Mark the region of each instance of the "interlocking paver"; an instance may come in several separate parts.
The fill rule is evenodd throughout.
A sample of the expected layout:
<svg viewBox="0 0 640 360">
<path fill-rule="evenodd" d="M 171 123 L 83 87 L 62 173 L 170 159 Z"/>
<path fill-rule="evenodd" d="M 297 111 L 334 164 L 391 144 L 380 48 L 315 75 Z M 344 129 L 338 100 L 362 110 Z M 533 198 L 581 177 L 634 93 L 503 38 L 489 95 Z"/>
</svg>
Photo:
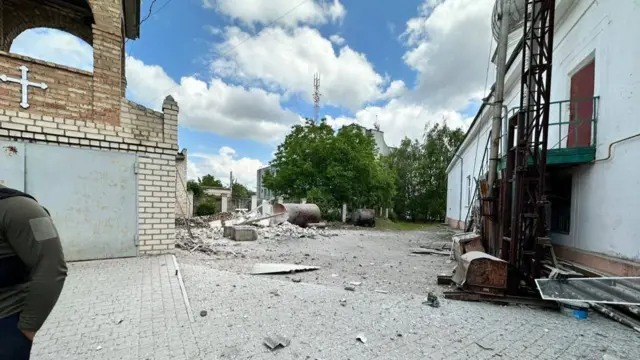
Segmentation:
<svg viewBox="0 0 640 360">
<path fill-rule="evenodd" d="M 68 278 L 58 303 L 43 327 L 37 335 L 32 353 L 32 359 L 38 360 L 53 359 L 155 359 L 200 359 L 199 350 L 193 336 L 171 256 L 159 256 L 123 259 L 70 263 Z"/>
<path fill-rule="evenodd" d="M 556 312 L 520 306 L 504 306 L 441 299 L 440 309 L 421 304 L 427 290 L 442 291 L 434 285 L 436 273 L 451 267 L 442 256 L 408 256 L 407 249 L 429 237 L 427 233 L 404 234 L 377 232 L 354 232 L 327 239 L 285 239 L 273 242 L 260 241 L 234 246 L 230 258 L 193 258 L 179 254 L 181 271 L 195 316 L 195 322 L 190 322 L 171 256 L 166 256 L 70 263 L 69 277 L 57 306 L 36 338 L 32 359 L 128 359 L 133 360 L 260 359 L 366 359 L 371 360 L 394 359 L 602 359 L 605 353 L 621 360 L 640 359 L 640 338 L 630 329 L 594 314 L 587 320 L 577 320 Z M 298 274 L 303 282 L 293 283 L 289 275 L 257 276 L 245 274 L 254 262 L 300 262 L 322 265 L 322 270 Z M 274 334 L 285 335 L 293 341 L 289 347 L 271 352 L 262 343 L 263 337 Z M 343 285 L 351 281 L 363 281 L 354 292 L 344 291 Z M 355 340 L 360 332 L 368 338 L 366 345 Z M 388 295 L 374 292 L 380 288 L 389 290 Z M 200 310 L 207 310 L 207 316 L 199 316 Z M 346 306 L 339 304 L 344 297 Z"/>
</svg>

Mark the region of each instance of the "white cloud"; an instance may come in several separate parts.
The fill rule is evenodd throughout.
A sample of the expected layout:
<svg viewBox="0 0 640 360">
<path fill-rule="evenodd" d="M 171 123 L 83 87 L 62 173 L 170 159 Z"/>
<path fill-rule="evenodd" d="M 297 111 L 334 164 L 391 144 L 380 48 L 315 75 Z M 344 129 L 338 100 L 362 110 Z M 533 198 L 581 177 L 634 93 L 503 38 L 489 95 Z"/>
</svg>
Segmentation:
<svg viewBox="0 0 640 360">
<path fill-rule="evenodd" d="M 418 72 L 417 85 L 411 95 L 414 102 L 418 99 L 431 108 L 450 109 L 460 109 L 465 107 L 470 100 L 480 99 L 483 95 L 488 59 L 490 53 L 489 44 L 491 40 L 490 23 L 493 0 L 426 0 L 419 9 L 420 15 L 408 21 L 406 30 L 401 37 L 410 48 L 403 57 L 406 64 Z M 490 66 L 489 79 L 493 77 L 493 66 Z M 488 86 L 493 82 L 490 80 Z"/>
<path fill-rule="evenodd" d="M 246 157 L 238 157 L 236 152 L 233 148 L 226 146 L 219 147 L 218 153 L 211 154 L 199 153 L 188 154 L 188 179 L 194 179 L 209 174 L 220 180 L 227 187 L 229 183 L 230 172 L 233 172 L 233 177 L 240 183 L 246 186 L 251 190 L 255 191 L 257 178 L 257 170 L 262 167 L 266 166 L 260 160 Z"/>
<path fill-rule="evenodd" d="M 377 73 L 364 54 L 356 52 L 348 46 L 343 46 L 336 54 L 330 41 L 322 36 L 318 30 L 306 27 L 289 30 L 278 28 L 266 28 L 257 35 L 251 35 L 235 27 L 228 27 L 226 34 L 226 41 L 218 46 L 221 56 L 212 62 L 212 71 L 219 76 L 231 77 L 251 83 L 257 81 L 272 89 L 301 94 L 306 101 L 311 102 L 313 74 L 319 72 L 321 79 L 322 102 L 333 106 L 343 106 L 355 111 L 367 102 L 378 99 L 384 92 L 384 88 L 389 81 Z"/>
<path fill-rule="evenodd" d="M 242 23 L 249 26 L 253 26 L 257 24 L 267 25 L 268 24 L 277 24 L 288 27 L 294 27 L 303 24 L 319 25 L 330 22 L 339 22 L 343 20 L 346 14 L 346 10 L 339 0 L 328 1 L 324 0 L 301 1 L 295 0 L 202 0 L 205 8 L 211 8 L 234 19 L 238 19 Z"/>
<path fill-rule="evenodd" d="M 89 44 L 77 37 L 68 33 L 54 29 L 42 28 L 28 29 L 16 37 L 11 46 L 10 52 L 79 69 L 89 71 L 93 71 L 93 48 Z"/>
<path fill-rule="evenodd" d="M 280 106 L 281 96 L 258 88 L 248 88 L 227 84 L 218 78 L 213 78 L 207 83 L 192 76 L 182 77 L 179 84 L 169 77 L 160 66 L 146 64 L 135 58 L 128 56 L 126 60 L 127 88 L 132 100 L 153 108 L 159 109 L 164 98 L 169 94 L 173 95 L 180 107 L 179 124 L 188 128 L 216 133 L 228 137 L 249 139 L 265 143 L 273 143 L 282 139 L 292 125 L 300 121 L 299 115 Z"/>
<path fill-rule="evenodd" d="M 338 46 L 340 46 L 344 44 L 345 43 L 345 39 L 339 35 L 338 34 L 334 34 L 329 37 L 330 41 Z"/>
<path fill-rule="evenodd" d="M 356 123 L 367 128 L 373 128 L 376 121 L 380 126 L 380 130 L 384 132 L 385 142 L 390 146 L 398 146 L 403 138 L 418 139 L 422 137 L 426 126 L 442 123 L 445 119 L 448 126 L 454 128 L 461 127 L 466 130 L 471 122 L 472 118 L 465 118 L 460 113 L 453 110 L 439 110 L 433 111 L 420 105 L 410 104 L 398 99 L 393 99 L 384 106 L 370 106 L 356 112 L 354 117 L 347 117 L 341 116 L 336 118 L 328 117 L 326 122 L 336 129 L 345 125 Z"/>
<path fill-rule="evenodd" d="M 401 80 L 393 80 L 389 85 L 387 89 L 379 98 L 381 100 L 396 98 L 401 96 L 405 94 L 408 90 L 405 85 L 405 83 Z"/>
</svg>

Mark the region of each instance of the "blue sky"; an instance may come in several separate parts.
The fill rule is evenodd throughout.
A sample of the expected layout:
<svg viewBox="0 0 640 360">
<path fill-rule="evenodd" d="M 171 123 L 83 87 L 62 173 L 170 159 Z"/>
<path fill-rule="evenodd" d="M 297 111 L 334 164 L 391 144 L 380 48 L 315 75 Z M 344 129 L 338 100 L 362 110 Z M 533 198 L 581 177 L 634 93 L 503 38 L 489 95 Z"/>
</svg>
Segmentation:
<svg viewBox="0 0 640 360">
<path fill-rule="evenodd" d="M 127 98 L 158 110 L 164 97 L 171 93 L 180 105 L 179 128 L 179 146 L 189 150 L 189 177 L 211 173 L 226 180 L 230 170 L 249 187 L 254 188 L 257 168 L 266 165 L 291 126 L 314 114 L 311 97 L 314 72 L 321 76 L 321 114 L 336 128 L 354 122 L 370 128 L 378 121 L 389 145 L 396 145 L 404 137 L 419 138 L 425 125 L 445 120 L 452 126 L 467 126 L 477 110 L 479 101 L 486 89 L 485 82 L 490 43 L 489 24 L 492 0 L 406 0 L 398 1 L 326 0 L 157 0 L 152 8 L 152 15 L 141 25 L 141 38 L 127 43 Z M 92 52 L 90 46 L 68 34 L 48 29 L 32 29 L 20 35 L 11 48 L 13 52 L 91 70 Z M 152 0 L 144 0 L 142 6 L 142 18 L 147 17 Z"/>
</svg>

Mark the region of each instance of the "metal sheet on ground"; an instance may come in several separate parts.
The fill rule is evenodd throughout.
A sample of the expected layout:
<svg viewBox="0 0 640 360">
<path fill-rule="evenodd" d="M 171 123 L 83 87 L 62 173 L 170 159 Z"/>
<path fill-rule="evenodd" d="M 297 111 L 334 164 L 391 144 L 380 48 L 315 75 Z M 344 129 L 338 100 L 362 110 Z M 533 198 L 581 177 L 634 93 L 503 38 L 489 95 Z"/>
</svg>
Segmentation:
<svg viewBox="0 0 640 360">
<path fill-rule="evenodd" d="M 581 301 L 596 303 L 624 305 L 640 305 L 640 292 L 636 290 L 640 285 L 640 277 L 601 277 L 597 278 L 581 278 L 559 279 L 535 279 L 539 291 L 543 299 L 548 300 Z"/>
<path fill-rule="evenodd" d="M 251 270 L 251 274 L 281 274 L 315 270 L 321 269 L 316 266 L 309 266 L 290 264 L 279 264 L 267 263 L 265 264 L 255 264 Z"/>
</svg>

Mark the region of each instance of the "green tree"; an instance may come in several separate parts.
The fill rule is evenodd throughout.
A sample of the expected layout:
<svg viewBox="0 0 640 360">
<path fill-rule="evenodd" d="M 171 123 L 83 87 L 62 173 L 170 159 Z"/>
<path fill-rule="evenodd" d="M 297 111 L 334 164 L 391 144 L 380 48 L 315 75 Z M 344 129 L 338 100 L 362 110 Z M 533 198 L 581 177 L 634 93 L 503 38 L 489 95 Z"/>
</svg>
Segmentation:
<svg viewBox="0 0 640 360">
<path fill-rule="evenodd" d="M 460 129 L 454 129 L 447 127 L 446 120 L 442 124 L 426 127 L 422 141 L 404 139 L 399 147 L 393 151 L 390 157 L 390 161 L 397 184 L 397 191 L 393 201 L 395 212 L 401 216 L 410 216 L 414 220 L 444 220 L 446 213 L 447 175 L 446 168 L 453 157 L 456 150 L 464 138 L 464 132 Z"/>
<path fill-rule="evenodd" d="M 344 201 L 351 208 L 381 206 L 390 206 L 395 192 L 395 181 L 391 167 L 376 155 L 374 139 L 354 126 L 345 126 L 336 133 L 324 120 L 317 123 L 309 119 L 302 125 L 296 125 L 278 148 L 274 159 L 271 163 L 277 170 L 275 174 L 267 172 L 264 179 L 265 187 L 284 197 L 297 199 L 306 197 L 308 201 L 318 204 L 325 213 L 331 209 L 338 208 Z"/>
<path fill-rule="evenodd" d="M 187 183 L 187 190 L 192 192 L 194 194 L 194 198 L 198 199 L 202 197 L 204 193 L 204 192 L 199 182 L 198 182 L 194 180 L 189 180 Z"/>
<path fill-rule="evenodd" d="M 201 186 L 214 187 L 223 187 L 223 186 L 220 180 L 216 179 L 213 175 L 208 174 L 199 179 L 199 182 Z"/>
<path fill-rule="evenodd" d="M 236 181 L 235 180 L 232 186 L 232 199 L 235 199 L 248 198 L 252 196 L 252 192 L 245 186 L 241 184 Z"/>
</svg>

